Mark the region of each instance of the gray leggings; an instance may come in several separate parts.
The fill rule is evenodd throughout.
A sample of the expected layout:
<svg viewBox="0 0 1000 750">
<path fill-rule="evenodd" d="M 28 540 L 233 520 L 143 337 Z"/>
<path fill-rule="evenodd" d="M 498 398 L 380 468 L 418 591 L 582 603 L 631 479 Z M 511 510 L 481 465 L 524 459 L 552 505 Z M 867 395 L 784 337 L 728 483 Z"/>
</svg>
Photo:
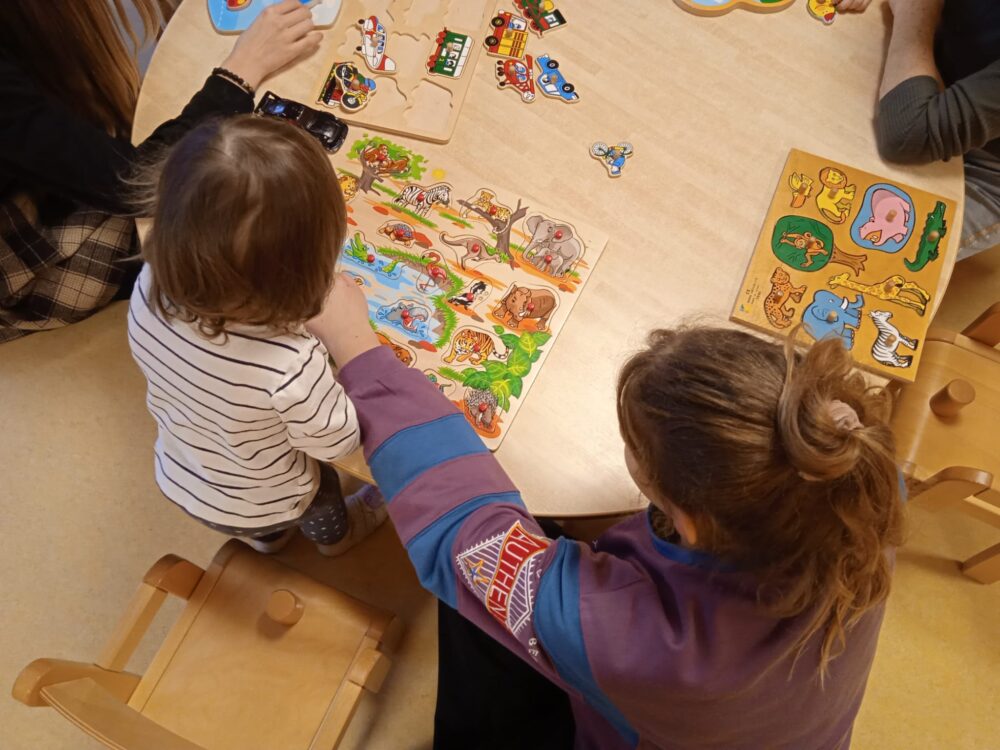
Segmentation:
<svg viewBox="0 0 1000 750">
<path fill-rule="evenodd" d="M 248 529 L 221 525 L 198 519 L 207 526 L 230 536 L 245 537 L 269 541 L 268 537 L 276 537 L 291 527 L 298 526 L 306 537 L 317 544 L 325 545 L 334 544 L 342 540 L 349 530 L 346 506 L 341 490 L 338 476 L 332 467 L 320 463 L 321 478 L 320 487 L 312 502 L 299 518 L 268 526 Z"/>
</svg>

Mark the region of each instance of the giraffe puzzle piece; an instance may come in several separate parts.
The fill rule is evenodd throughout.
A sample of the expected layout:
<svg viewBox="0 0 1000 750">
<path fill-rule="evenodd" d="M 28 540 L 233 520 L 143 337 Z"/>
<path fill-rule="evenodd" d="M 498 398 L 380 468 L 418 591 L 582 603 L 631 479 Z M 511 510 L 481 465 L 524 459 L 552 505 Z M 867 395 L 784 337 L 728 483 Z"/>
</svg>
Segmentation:
<svg viewBox="0 0 1000 750">
<path fill-rule="evenodd" d="M 802 322 L 807 333 L 816 340 L 834 337 L 839 338 L 847 350 L 853 349 L 855 331 L 860 325 L 864 299 L 860 294 L 852 301 L 825 290 L 815 292 L 813 300 L 803 313 Z"/>
<path fill-rule="evenodd" d="M 909 282 L 899 275 L 893 275 L 880 282 L 868 284 L 850 279 L 850 275 L 846 272 L 834 276 L 829 279 L 828 283 L 831 288 L 842 287 L 866 294 L 887 302 L 891 302 L 915 310 L 921 316 L 925 315 L 927 305 L 930 300 L 930 293 L 914 282 Z"/>
</svg>

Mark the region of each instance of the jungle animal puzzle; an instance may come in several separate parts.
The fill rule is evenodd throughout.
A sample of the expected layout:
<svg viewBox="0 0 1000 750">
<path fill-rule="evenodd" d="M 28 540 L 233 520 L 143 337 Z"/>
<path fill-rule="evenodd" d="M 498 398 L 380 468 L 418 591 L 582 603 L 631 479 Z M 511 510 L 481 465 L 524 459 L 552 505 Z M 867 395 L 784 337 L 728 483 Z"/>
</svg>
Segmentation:
<svg viewBox="0 0 1000 750">
<path fill-rule="evenodd" d="M 347 168 L 339 170 L 341 186 L 348 204 L 349 238 L 341 253 L 339 269 L 349 274 L 367 295 L 371 322 L 383 344 L 391 347 L 400 361 L 424 373 L 463 413 L 491 450 L 499 445 L 604 249 L 608 237 L 595 229 L 488 184 L 470 183 L 457 186 L 443 180 L 441 169 L 430 170 L 423 156 L 383 138 L 366 136 L 352 144 Z"/>
<path fill-rule="evenodd" d="M 928 328 L 932 303 L 939 290 L 945 239 L 957 212 L 954 202 L 802 151 L 792 150 L 786 163 L 732 313 L 732 318 L 774 335 L 786 335 L 798 322 L 812 339 L 838 338 L 862 367 L 889 377 L 913 382 L 921 354 L 920 347 Z"/>
</svg>

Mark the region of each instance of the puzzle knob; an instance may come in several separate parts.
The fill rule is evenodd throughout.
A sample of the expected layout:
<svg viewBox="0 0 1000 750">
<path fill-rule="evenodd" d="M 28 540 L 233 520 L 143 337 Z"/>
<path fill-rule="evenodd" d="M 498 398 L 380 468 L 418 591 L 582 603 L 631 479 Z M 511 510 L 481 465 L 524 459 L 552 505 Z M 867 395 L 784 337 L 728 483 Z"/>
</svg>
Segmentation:
<svg viewBox="0 0 1000 750">
<path fill-rule="evenodd" d="M 562 239 L 563 235 L 563 234 L 562 230 L 558 230 L 554 232 L 554 239 L 558 240 Z"/>
<path fill-rule="evenodd" d="M 367 262 L 369 263 L 373 263 L 376 257 L 372 254 L 368 254 L 366 257 Z"/>
<path fill-rule="evenodd" d="M 836 313 L 832 311 L 827 313 L 825 318 L 826 322 L 831 323 L 835 323 L 838 317 Z"/>
<path fill-rule="evenodd" d="M 274 621 L 287 626 L 295 625 L 301 618 L 304 611 L 304 604 L 300 598 L 287 589 L 279 589 L 272 592 L 266 607 L 266 614 Z"/>
<path fill-rule="evenodd" d="M 960 379 L 954 379 L 930 398 L 930 408 L 938 417 L 955 417 L 966 406 L 973 402 L 976 395 L 975 388 L 968 381 Z"/>
<path fill-rule="evenodd" d="M 481 246 L 477 243 L 472 244 L 472 251 L 477 253 L 481 250 Z"/>
</svg>

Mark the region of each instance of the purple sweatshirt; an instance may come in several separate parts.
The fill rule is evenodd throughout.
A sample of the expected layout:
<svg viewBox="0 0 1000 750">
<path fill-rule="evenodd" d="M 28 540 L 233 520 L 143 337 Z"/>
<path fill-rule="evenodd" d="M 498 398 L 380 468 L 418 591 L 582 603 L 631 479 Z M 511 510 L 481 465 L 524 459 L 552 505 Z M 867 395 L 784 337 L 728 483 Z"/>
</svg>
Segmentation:
<svg viewBox="0 0 1000 750">
<path fill-rule="evenodd" d="M 460 413 L 419 371 L 405 368 L 385 346 L 351 360 L 339 377 L 356 409 L 361 426 L 365 456 L 388 503 L 389 513 L 424 586 L 570 693 L 576 721 L 576 747 L 609 750 L 621 748 L 721 749 L 750 748 L 846 749 L 875 652 L 884 607 L 873 608 L 850 632 L 844 652 L 833 661 L 823 689 L 815 676 L 820 638 L 815 637 L 793 670 L 791 650 L 805 618 L 778 619 L 765 613 L 756 602 L 754 581 L 748 574 L 726 568 L 709 555 L 672 544 L 655 536 L 644 513 L 611 528 L 593 544 L 546 537 L 527 510 L 515 486 Z M 512 747 L 532 747 L 531 738 L 518 735 L 517 716 L 491 731 L 509 731 Z"/>
</svg>

